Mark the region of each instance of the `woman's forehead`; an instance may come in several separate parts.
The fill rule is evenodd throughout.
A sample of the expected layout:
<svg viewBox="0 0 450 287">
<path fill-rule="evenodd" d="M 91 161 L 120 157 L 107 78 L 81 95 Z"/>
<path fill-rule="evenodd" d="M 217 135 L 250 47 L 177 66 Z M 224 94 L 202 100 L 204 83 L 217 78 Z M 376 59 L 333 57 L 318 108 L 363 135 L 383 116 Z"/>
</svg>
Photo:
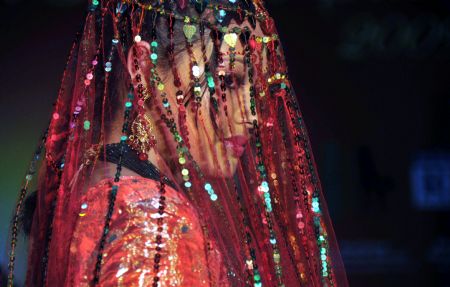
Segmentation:
<svg viewBox="0 0 450 287">
<path fill-rule="evenodd" d="M 256 37 L 263 37 L 268 36 L 263 31 L 259 22 L 260 21 L 256 21 L 256 23 L 253 27 L 248 20 L 249 19 L 245 19 L 241 24 L 237 23 L 235 19 L 231 19 L 229 25 L 227 26 L 228 30 L 233 30 L 234 28 L 238 28 L 242 30 L 246 29 L 251 32 L 250 33 Z"/>
</svg>

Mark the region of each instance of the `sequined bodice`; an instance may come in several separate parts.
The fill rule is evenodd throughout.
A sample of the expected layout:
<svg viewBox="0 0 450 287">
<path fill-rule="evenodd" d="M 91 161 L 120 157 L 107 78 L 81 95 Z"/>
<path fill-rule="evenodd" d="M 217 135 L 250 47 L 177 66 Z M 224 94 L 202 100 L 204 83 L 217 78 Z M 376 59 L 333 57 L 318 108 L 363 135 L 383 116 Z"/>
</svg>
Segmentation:
<svg viewBox="0 0 450 287">
<path fill-rule="evenodd" d="M 199 223 L 197 212 L 185 197 L 170 187 L 166 187 L 166 194 L 167 200 L 166 211 L 162 216 L 158 212 L 158 192 L 157 183 L 151 179 L 130 176 L 122 178 L 119 183 L 120 187 L 104 254 L 100 286 L 152 286 L 154 275 L 153 271 L 154 257 L 156 244 L 155 239 L 158 217 L 164 217 L 163 233 L 163 252 L 160 262 L 161 267 L 158 274 L 160 286 L 229 286 L 226 281 L 225 271 L 222 265 L 222 258 L 214 243 L 206 241 Z M 65 286 L 90 286 L 96 261 L 99 239 L 103 230 L 104 220 L 108 202 L 107 198 L 112 183 L 112 179 L 105 179 L 87 190 L 83 198 L 78 215 L 78 219 L 70 247 L 69 275 Z"/>
</svg>

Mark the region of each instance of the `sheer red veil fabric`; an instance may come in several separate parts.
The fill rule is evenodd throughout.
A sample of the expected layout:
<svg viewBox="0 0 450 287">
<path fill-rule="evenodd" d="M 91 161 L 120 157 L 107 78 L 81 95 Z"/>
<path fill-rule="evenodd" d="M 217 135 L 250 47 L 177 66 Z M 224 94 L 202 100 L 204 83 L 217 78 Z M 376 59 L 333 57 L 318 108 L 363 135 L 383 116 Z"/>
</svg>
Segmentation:
<svg viewBox="0 0 450 287">
<path fill-rule="evenodd" d="M 234 176 L 209 178 L 200 174 L 188 157 L 186 165 L 190 168 L 190 187 L 184 182 L 176 182 L 178 192 L 183 193 L 199 214 L 201 224 L 207 231 L 207 236 L 214 239 L 223 257 L 223 266 L 227 269 L 231 286 L 348 286 L 345 272 L 320 182 L 308 135 L 293 87 L 290 81 L 283 51 L 274 23 L 261 1 L 94 1 L 90 4 L 81 30 L 71 48 L 58 96 L 45 139 L 45 157 L 39 170 L 37 202 L 31 229 L 26 286 L 63 286 L 66 279 L 70 245 L 85 189 L 92 184 L 90 176 L 97 163 L 87 165 L 89 153 L 94 146 L 102 145 L 111 125 L 112 120 L 127 96 L 132 82 L 127 69 L 127 54 L 134 44 L 137 33 L 144 39 L 158 41 L 161 51 L 166 51 L 169 42 L 166 28 L 172 25 L 176 37 L 187 38 L 185 26 L 196 27 L 193 41 L 213 41 L 223 43 L 236 35 L 244 48 L 239 52 L 246 60 L 246 70 L 251 80 L 251 101 L 249 105 L 258 117 L 253 123 L 252 136 L 239 162 Z M 220 55 L 216 47 L 211 55 L 207 55 L 212 79 L 206 97 L 216 97 L 221 108 L 221 80 L 215 71 Z M 172 180 L 181 169 L 173 159 L 165 159 L 173 174 L 165 174 Z M 213 201 L 204 188 L 206 181 L 212 186 L 218 199 Z M 226 30 L 231 20 L 249 29 Z M 174 143 L 173 154 L 179 154 L 182 142 Z M 130 122 L 137 115 L 136 110 L 131 110 Z M 149 87 L 153 93 L 158 94 L 158 86 Z M 159 51 L 159 58 L 164 59 L 167 55 Z M 140 99 L 136 95 L 133 104 Z"/>
</svg>

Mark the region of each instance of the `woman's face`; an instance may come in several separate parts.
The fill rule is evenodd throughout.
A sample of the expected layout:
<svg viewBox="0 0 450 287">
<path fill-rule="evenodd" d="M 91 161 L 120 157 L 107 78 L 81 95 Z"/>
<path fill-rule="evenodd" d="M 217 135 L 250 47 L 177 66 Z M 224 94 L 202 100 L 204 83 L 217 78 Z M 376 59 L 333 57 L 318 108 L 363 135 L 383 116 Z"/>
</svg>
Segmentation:
<svg viewBox="0 0 450 287">
<path fill-rule="evenodd" d="M 236 45 L 236 59 L 234 68 L 230 70 L 230 63 L 229 46 L 224 40 L 220 48 L 223 55 L 223 62 L 217 67 L 215 72 L 225 75 L 226 95 L 226 103 L 222 99 L 222 92 L 214 95 L 218 102 L 218 110 L 213 109 L 210 94 L 208 90 L 200 41 L 194 44 L 192 51 L 200 69 L 200 81 L 202 85 L 202 95 L 201 106 L 198 111 L 194 111 L 195 100 L 191 93 L 191 63 L 188 51 L 182 51 L 176 60 L 178 72 L 182 83 L 180 90 L 184 91 L 186 119 L 185 126 L 189 135 L 183 139 L 189 143 L 189 151 L 205 175 L 212 177 L 231 177 L 235 173 L 239 160 L 249 143 L 252 121 L 257 118 L 251 114 L 250 105 L 250 84 L 244 57 L 244 48 L 238 39 Z M 165 159 L 178 160 L 178 155 L 174 154 L 173 139 L 164 123 L 160 121 L 161 103 L 161 97 L 156 95 L 153 102 L 149 105 L 149 111 L 156 127 L 160 127 L 157 137 L 158 142 L 156 148 Z M 165 85 L 165 89 L 171 106 L 178 130 L 180 130 L 180 124 L 178 120 L 179 108 L 176 99 L 177 88 L 173 85 L 173 75 L 171 71 L 161 71 L 160 74 Z M 142 41 L 136 44 L 143 53 L 143 58 L 140 62 L 140 67 L 150 65 L 147 60 L 150 53 L 150 48 L 147 42 Z M 213 44 L 211 40 L 206 40 L 206 53 L 209 59 L 213 49 Z M 215 79 L 216 91 L 220 91 L 220 83 L 217 77 Z M 129 68 L 133 77 L 133 67 Z M 149 68 L 142 68 L 143 73 Z M 145 79 L 149 79 L 149 75 L 145 75 Z"/>
</svg>

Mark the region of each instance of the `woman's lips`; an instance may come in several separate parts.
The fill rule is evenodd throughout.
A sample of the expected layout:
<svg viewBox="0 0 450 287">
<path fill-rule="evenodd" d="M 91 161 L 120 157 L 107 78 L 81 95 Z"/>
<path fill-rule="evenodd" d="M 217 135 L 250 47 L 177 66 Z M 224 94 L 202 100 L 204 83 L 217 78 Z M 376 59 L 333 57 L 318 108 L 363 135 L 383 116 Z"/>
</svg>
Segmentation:
<svg viewBox="0 0 450 287">
<path fill-rule="evenodd" d="M 244 136 L 235 136 L 228 138 L 224 139 L 225 146 L 231 150 L 233 154 L 233 156 L 238 157 L 242 156 L 245 150 L 245 147 L 248 141 L 248 138 Z"/>
</svg>

